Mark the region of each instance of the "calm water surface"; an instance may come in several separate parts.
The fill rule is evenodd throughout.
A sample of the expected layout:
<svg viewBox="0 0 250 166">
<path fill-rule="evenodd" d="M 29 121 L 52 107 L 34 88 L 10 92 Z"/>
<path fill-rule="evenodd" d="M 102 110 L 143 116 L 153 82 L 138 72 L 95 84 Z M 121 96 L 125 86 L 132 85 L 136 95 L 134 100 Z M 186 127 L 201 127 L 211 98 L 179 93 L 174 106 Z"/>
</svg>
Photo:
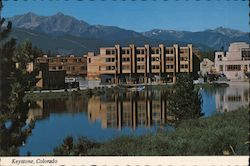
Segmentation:
<svg viewBox="0 0 250 166">
<path fill-rule="evenodd" d="M 154 133 L 158 128 L 170 131 L 174 129 L 167 125 L 171 117 L 168 113 L 167 108 L 167 101 L 169 90 L 160 90 L 150 89 L 140 92 L 127 92 L 116 94 L 106 94 L 99 96 L 95 96 L 88 98 L 80 96 L 71 96 L 66 99 L 59 99 L 41 100 L 31 103 L 27 121 L 28 124 L 31 120 L 35 120 L 35 127 L 32 131 L 31 135 L 27 140 L 25 145 L 20 148 L 20 155 L 26 155 L 28 151 L 33 155 L 40 155 L 52 152 L 54 147 L 60 145 L 65 137 L 72 136 L 76 139 L 81 136 L 98 141 L 104 141 L 122 135 L 140 135 L 150 132 Z M 249 101 L 249 84 L 237 83 L 232 83 L 229 87 L 211 90 L 207 90 L 201 89 L 200 92 L 203 98 L 203 103 L 202 110 L 205 114 L 205 117 L 211 116 L 216 113 L 232 111 L 238 108 L 238 107 L 248 105 Z"/>
</svg>

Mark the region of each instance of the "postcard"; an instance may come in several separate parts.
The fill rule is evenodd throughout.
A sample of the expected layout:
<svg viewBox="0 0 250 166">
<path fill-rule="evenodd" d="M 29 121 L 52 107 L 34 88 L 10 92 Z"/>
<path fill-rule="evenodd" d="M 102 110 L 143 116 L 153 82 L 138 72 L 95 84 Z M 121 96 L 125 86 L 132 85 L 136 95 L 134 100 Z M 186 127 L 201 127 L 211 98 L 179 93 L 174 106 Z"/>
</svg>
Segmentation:
<svg viewBox="0 0 250 166">
<path fill-rule="evenodd" d="M 149 0 L 145 1 L 137 0 L 104 0 L 68 1 L 64 0 L 22 1 L 0 0 L 0 88 L 0 165 L 45 165 L 141 165 L 248 165 L 249 145 L 249 110 L 250 94 L 249 90 L 250 68 L 249 7 L 249 1 L 217 0 L 198 1 L 194 0 L 167 0 L 163 1 Z"/>
</svg>

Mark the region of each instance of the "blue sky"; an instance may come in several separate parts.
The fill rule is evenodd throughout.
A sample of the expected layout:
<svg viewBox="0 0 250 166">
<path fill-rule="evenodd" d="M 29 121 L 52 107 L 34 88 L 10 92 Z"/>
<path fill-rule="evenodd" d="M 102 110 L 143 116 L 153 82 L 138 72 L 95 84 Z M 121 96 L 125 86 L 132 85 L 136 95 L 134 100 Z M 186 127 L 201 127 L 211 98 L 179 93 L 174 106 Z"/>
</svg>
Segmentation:
<svg viewBox="0 0 250 166">
<path fill-rule="evenodd" d="M 69 0 L 71 1 L 61 0 L 46 0 L 42 1 L 38 0 L 26 1 L 22 0 L 14 1 L 8 0 L 10 1 L 4 1 L 3 16 L 8 17 L 29 12 L 33 12 L 39 15 L 49 16 L 59 12 L 76 17 L 78 19 L 83 20 L 91 24 L 97 24 L 114 26 L 118 26 L 122 28 L 129 29 L 141 32 L 157 28 L 161 29 L 176 30 L 198 31 L 208 29 L 213 29 L 220 26 L 236 29 L 246 32 L 250 31 L 248 22 L 249 20 L 248 12 L 249 14 L 248 1 L 246 0 L 203 0 L 199 1 L 193 0 L 167 0 L 169 1 L 159 0 L 154 1 L 152 0 L 143 1 L 139 0 L 135 1 L 129 0 L 124 1 L 120 0 L 115 1 L 109 0 L 104 1 L 98 0 L 93 1 L 87 0 L 79 1 Z"/>
</svg>

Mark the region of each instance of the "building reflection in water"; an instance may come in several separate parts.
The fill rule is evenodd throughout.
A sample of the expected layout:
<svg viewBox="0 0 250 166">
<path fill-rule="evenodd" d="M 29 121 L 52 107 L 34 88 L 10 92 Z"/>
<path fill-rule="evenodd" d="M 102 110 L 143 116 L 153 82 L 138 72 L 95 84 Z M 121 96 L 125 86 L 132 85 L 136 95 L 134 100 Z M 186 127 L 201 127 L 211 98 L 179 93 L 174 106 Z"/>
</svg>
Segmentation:
<svg viewBox="0 0 250 166">
<path fill-rule="evenodd" d="M 32 102 L 29 104 L 30 106 L 28 114 L 28 118 L 27 120 L 28 124 L 31 120 L 37 120 L 44 119 L 48 118 L 51 113 L 55 113 L 59 114 L 64 113 L 72 113 L 83 112 L 87 112 L 87 101 L 85 98 L 77 96 L 72 96 L 66 99 L 55 99 L 37 100 L 36 102 Z"/>
<path fill-rule="evenodd" d="M 128 127 L 134 129 L 137 127 L 151 127 L 152 125 L 161 126 L 167 123 L 168 120 L 171 120 L 171 116 L 168 114 L 167 107 L 167 97 L 170 91 L 143 91 L 141 92 L 130 92 L 99 96 L 97 97 L 91 97 L 88 102 L 88 117 L 90 121 L 101 120 L 102 128 L 115 128 L 120 129 L 124 127 Z"/>
<path fill-rule="evenodd" d="M 155 125 L 158 126 L 162 126 L 167 123 L 168 120 L 171 120 L 171 116 L 168 114 L 167 107 L 167 98 L 170 92 L 165 90 L 163 91 L 157 91 L 149 90 L 151 91 L 134 92 L 130 92 L 110 94 L 106 94 L 99 96 L 93 96 L 89 98 L 77 96 L 79 97 L 64 99 L 59 99 L 39 100 L 30 104 L 27 122 L 34 120 L 45 119 L 49 117 L 50 113 L 69 113 L 86 112 L 89 120 L 91 122 L 101 121 L 101 128 L 115 128 L 120 129 L 124 127 L 128 127 L 134 129 L 137 127 L 150 127 Z"/>
<path fill-rule="evenodd" d="M 245 83 L 246 84 L 234 82 L 236 83 L 231 83 L 229 87 L 228 87 L 223 91 L 217 91 L 215 95 L 216 105 L 216 110 L 219 112 L 227 112 L 235 110 L 242 106 L 249 106 L 250 97 L 249 88 L 249 84 Z"/>
<path fill-rule="evenodd" d="M 85 112 L 91 124 L 100 120 L 102 128 L 112 128 L 121 129 L 126 127 L 134 129 L 138 127 L 144 127 L 149 128 L 152 126 L 156 126 L 163 127 L 173 119 L 173 118 L 168 110 L 168 97 L 172 90 L 157 90 L 151 89 L 139 92 L 129 92 L 109 93 L 102 95 L 89 97 L 89 98 L 81 96 L 74 96 L 64 99 L 56 99 L 40 100 L 30 104 L 30 108 L 27 121 L 45 119 L 49 117 L 50 113 L 55 113 L 59 114 L 64 113 L 72 113 Z M 235 110 L 241 106 L 249 105 L 249 84 L 241 86 L 237 85 L 231 85 L 229 87 L 212 92 L 210 95 L 215 96 L 216 110 L 220 112 L 225 112 Z"/>
</svg>

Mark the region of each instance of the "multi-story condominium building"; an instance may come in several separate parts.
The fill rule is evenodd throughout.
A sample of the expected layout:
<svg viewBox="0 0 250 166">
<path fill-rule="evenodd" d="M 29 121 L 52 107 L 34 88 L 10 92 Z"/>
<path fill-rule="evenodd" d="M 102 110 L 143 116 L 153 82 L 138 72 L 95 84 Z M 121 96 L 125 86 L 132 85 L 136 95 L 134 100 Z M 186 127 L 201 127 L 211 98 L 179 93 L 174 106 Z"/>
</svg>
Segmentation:
<svg viewBox="0 0 250 166">
<path fill-rule="evenodd" d="M 250 47 L 248 43 L 242 42 L 234 42 L 236 43 L 231 43 L 229 47 L 228 52 L 224 53 L 225 52 L 215 52 L 215 65 L 216 71 L 222 74 L 223 72 L 229 80 L 245 80 L 249 79 L 247 76 L 247 75 L 250 71 Z"/>
<path fill-rule="evenodd" d="M 153 81 L 173 82 L 177 73 L 197 73 L 194 69 L 194 59 L 199 59 L 196 57 L 194 58 L 193 47 L 191 43 L 184 47 L 181 47 L 176 44 L 170 47 L 167 47 L 161 44 L 156 47 L 151 47 L 148 45 L 144 45 L 144 47 L 137 47 L 134 45 L 130 45 L 127 47 L 122 47 L 119 45 L 115 45 L 114 47 L 110 47 L 100 48 L 100 54 L 96 55 L 93 53 L 88 53 L 87 58 L 87 78 L 90 80 L 100 80 L 104 83 L 105 82 L 116 83 L 128 82 L 135 83 L 149 83 Z M 199 67 L 199 61 L 198 64 Z"/>
<path fill-rule="evenodd" d="M 51 71 L 60 71 L 65 70 L 66 72 L 66 76 L 80 76 L 85 77 L 87 74 L 87 66 L 86 57 L 77 57 L 73 55 L 67 57 L 58 55 L 59 56 L 53 57 L 49 57 L 46 55 L 42 56 L 44 57 L 40 57 L 36 59 L 36 63 L 40 64 L 41 63 L 48 63 L 50 72 Z"/>
</svg>

